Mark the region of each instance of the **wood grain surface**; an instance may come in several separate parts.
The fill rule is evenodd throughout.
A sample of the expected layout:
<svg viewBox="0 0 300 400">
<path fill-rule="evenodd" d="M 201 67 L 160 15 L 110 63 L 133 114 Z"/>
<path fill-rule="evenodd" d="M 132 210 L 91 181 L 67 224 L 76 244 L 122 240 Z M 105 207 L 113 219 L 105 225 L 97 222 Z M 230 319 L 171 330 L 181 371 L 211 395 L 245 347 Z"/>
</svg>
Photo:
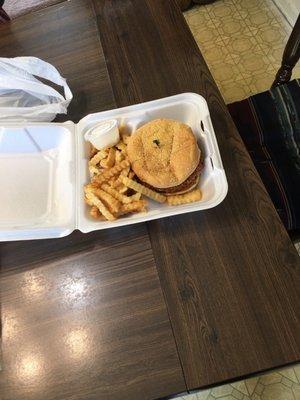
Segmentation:
<svg viewBox="0 0 300 400">
<path fill-rule="evenodd" d="M 179 9 L 172 0 L 94 0 L 103 47 L 117 105 L 122 106 L 184 92 L 192 91 L 203 95 L 208 103 L 229 184 L 229 192 L 224 202 L 215 209 L 151 222 L 148 227 L 154 254 L 178 347 L 188 388 L 193 389 L 244 376 L 300 360 L 299 257 L 280 221 L 229 115 L 214 81 Z"/>
<path fill-rule="evenodd" d="M 0 243 L 0 279 L 2 338 L 1 344 L 2 352 L 0 379 L 0 400 L 119 400 L 135 400 L 153 399 L 180 392 L 186 389 L 171 327 L 162 293 L 145 224 L 133 227 L 83 234 L 76 232 L 63 239 L 21 242 Z M 0 55 L 10 57 L 24 55 L 36 56 L 54 64 L 68 80 L 74 95 L 68 115 L 60 118 L 76 121 L 89 113 L 115 107 L 114 99 L 99 38 L 94 11 L 89 1 L 77 0 L 64 3 L 0 26 Z"/>
</svg>

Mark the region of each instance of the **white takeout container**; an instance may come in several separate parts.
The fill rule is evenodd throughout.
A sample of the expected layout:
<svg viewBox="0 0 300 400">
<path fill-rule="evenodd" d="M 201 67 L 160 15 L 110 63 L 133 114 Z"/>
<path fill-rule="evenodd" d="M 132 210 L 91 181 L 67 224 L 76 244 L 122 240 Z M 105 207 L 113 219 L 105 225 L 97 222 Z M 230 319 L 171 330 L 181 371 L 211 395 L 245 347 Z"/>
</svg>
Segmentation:
<svg viewBox="0 0 300 400">
<path fill-rule="evenodd" d="M 83 232 L 87 232 L 132 224 L 189 212 L 208 209 L 216 206 L 225 198 L 228 188 L 227 182 L 206 101 L 202 96 L 192 93 L 185 93 L 170 97 L 118 109 L 91 114 L 80 120 L 78 124 L 69 121 L 64 123 L 8 123 L 0 127 L 0 241 L 64 237 L 77 229 Z M 149 200 L 148 213 L 130 214 L 114 221 L 95 221 L 89 215 L 89 208 L 84 201 L 83 185 L 89 182 L 88 162 L 89 158 L 89 144 L 84 139 L 84 134 L 94 125 L 103 120 L 116 119 L 121 123 L 128 125 L 133 131 L 145 123 L 156 118 L 170 118 L 179 120 L 189 125 L 192 129 L 204 154 L 204 168 L 202 172 L 199 185 L 204 197 L 199 202 L 175 206 L 159 203 Z"/>
</svg>

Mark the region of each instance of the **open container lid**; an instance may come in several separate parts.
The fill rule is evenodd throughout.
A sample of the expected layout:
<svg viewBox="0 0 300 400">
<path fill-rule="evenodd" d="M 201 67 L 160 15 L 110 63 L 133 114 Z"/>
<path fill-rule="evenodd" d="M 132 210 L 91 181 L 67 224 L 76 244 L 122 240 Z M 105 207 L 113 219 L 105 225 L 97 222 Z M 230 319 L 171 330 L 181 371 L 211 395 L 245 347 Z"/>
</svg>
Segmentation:
<svg viewBox="0 0 300 400">
<path fill-rule="evenodd" d="M 75 206 L 75 127 L 73 123 L 68 122 L 64 124 L 48 123 L 29 123 L 25 125 L 21 123 L 10 123 L 0 128 L 0 183 L 1 187 L 0 206 L 0 240 L 14 240 L 59 237 L 67 235 L 74 230 L 76 225 Z"/>
<path fill-rule="evenodd" d="M 211 208 L 220 203 L 227 194 L 227 182 L 205 99 L 198 94 L 187 93 L 118 109 L 106 111 L 86 116 L 76 125 L 70 121 L 65 123 L 8 123 L 0 128 L 0 241 L 32 239 L 55 238 L 69 235 L 75 228 L 85 232 L 132 224 L 183 213 Z M 128 125 L 133 131 L 148 121 L 158 118 L 170 118 L 179 120 L 189 125 L 195 134 L 204 154 L 204 169 L 201 175 L 200 188 L 204 194 L 200 202 L 175 206 L 157 203 L 149 200 L 149 209 L 147 213 L 132 214 L 114 221 L 95 221 L 89 216 L 88 207 L 84 201 L 83 185 L 89 182 L 88 160 L 89 156 L 89 145 L 84 140 L 84 133 L 98 121 L 115 118 L 121 123 Z"/>
</svg>

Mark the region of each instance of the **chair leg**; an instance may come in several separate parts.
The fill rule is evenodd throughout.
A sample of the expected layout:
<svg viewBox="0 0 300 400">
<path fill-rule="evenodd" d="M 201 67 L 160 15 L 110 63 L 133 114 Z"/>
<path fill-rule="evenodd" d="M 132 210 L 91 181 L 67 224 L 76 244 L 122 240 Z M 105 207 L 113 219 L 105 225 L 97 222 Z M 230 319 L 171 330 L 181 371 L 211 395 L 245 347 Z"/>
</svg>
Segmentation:
<svg viewBox="0 0 300 400">
<path fill-rule="evenodd" d="M 3 22 L 11 21 L 10 20 L 10 18 L 1 6 L 0 8 L 0 23 Z"/>
<path fill-rule="evenodd" d="M 275 87 L 288 82 L 291 78 L 292 74 L 292 70 L 298 61 L 300 56 L 300 15 L 299 15 L 295 25 L 286 45 L 283 55 L 281 66 L 271 87 Z"/>
</svg>

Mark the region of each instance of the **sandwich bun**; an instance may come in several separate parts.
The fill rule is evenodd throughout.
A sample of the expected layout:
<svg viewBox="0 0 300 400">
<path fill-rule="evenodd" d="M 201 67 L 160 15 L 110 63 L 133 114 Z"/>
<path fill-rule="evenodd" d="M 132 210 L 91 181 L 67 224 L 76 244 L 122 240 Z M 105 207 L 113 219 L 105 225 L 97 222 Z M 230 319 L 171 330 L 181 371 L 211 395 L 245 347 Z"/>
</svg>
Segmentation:
<svg viewBox="0 0 300 400">
<path fill-rule="evenodd" d="M 201 153 L 197 144 L 197 140 L 189 126 L 181 122 L 169 119 L 157 119 L 147 123 L 138 129 L 131 136 L 128 142 L 127 151 L 132 170 L 134 171 L 140 182 L 157 191 L 168 194 L 184 193 L 197 185 L 200 172 L 203 166 L 200 160 Z"/>
</svg>

